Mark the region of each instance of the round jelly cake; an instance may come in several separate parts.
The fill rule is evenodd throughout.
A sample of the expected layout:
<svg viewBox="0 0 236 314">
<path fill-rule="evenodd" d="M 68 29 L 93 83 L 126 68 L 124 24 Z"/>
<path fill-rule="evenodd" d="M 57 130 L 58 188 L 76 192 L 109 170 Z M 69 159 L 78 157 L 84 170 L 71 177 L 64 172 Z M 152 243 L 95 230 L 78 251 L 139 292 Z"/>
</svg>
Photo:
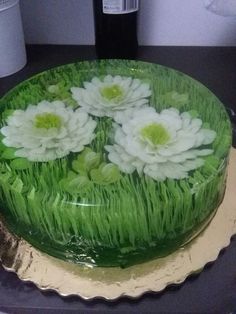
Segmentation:
<svg viewBox="0 0 236 314">
<path fill-rule="evenodd" d="M 115 60 L 103 60 L 70 64 L 46 71 L 20 84 L 3 97 L 0 102 L 1 117 L 0 172 L 0 213 L 10 231 L 23 238 L 40 250 L 59 258 L 81 264 L 108 267 L 125 267 L 169 254 L 195 237 L 211 220 L 223 198 L 226 184 L 227 166 L 231 142 L 231 125 L 223 105 L 206 87 L 182 73 L 162 66 L 143 62 Z"/>
</svg>

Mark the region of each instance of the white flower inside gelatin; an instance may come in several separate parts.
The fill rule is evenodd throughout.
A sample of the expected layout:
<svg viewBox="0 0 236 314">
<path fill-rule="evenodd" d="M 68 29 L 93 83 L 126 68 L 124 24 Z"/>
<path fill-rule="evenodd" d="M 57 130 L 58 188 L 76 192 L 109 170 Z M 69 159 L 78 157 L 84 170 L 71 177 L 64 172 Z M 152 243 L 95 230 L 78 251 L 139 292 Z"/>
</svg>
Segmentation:
<svg viewBox="0 0 236 314">
<path fill-rule="evenodd" d="M 36 105 L 29 105 L 26 110 L 16 110 L 6 119 L 6 126 L 2 127 L 0 131 L 4 136 L 2 141 L 6 146 L 16 148 L 15 156 L 24 157 L 31 161 L 43 162 L 63 157 L 67 155 L 71 152 L 79 152 L 83 150 L 85 145 L 89 144 L 95 138 L 94 130 L 96 126 L 96 122 L 82 109 L 78 109 L 74 111 L 71 107 L 67 107 L 63 102 L 59 101 L 49 102 L 43 101 Z"/>
<path fill-rule="evenodd" d="M 175 108 L 166 109 L 157 114 L 154 108 L 148 107 L 136 111 L 123 113 L 123 120 L 119 117 L 121 125 L 115 124 L 114 140 L 115 144 L 105 146 L 106 150 L 109 152 L 108 157 L 110 161 L 119 166 L 120 170 L 126 173 L 133 173 L 136 169 L 140 176 L 144 174 L 158 181 L 162 181 L 167 178 L 178 179 L 187 178 L 189 171 L 200 168 L 204 163 L 204 159 L 200 157 L 213 153 L 213 150 L 203 146 L 212 143 L 216 136 L 216 132 L 202 127 L 202 121 L 197 118 L 192 118 L 188 111 L 181 114 Z"/>
<path fill-rule="evenodd" d="M 118 112 L 122 112 L 129 108 L 139 108 L 148 103 L 148 97 L 152 94 L 148 83 L 144 83 L 138 79 L 132 79 L 131 77 L 127 77 L 115 76 L 107 75 L 102 79 L 94 77 L 91 82 L 84 82 L 84 88 L 74 87 L 71 88 L 72 96 L 78 103 L 80 107 L 81 107 L 90 114 L 96 116 L 101 117 L 105 116 L 114 118 L 115 114 Z"/>
</svg>

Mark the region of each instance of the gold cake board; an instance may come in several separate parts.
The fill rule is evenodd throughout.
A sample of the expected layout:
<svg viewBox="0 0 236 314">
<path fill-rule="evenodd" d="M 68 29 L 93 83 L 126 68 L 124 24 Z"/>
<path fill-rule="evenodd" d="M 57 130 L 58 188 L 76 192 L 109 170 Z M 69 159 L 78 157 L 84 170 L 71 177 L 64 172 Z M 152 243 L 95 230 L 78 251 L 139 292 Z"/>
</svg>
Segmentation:
<svg viewBox="0 0 236 314">
<path fill-rule="evenodd" d="M 0 222 L 0 259 L 4 268 L 7 270 L 15 272 L 21 280 L 33 282 L 39 289 L 46 290 L 53 290 L 64 296 L 77 295 L 84 299 L 90 299 L 98 297 L 104 298 L 108 300 L 113 300 L 123 296 L 127 296 L 135 298 L 149 291 L 158 292 L 162 290 L 168 285 L 182 283 L 189 275 L 200 271 L 208 263 L 216 260 L 220 251 L 224 248 L 229 245 L 232 235 L 236 234 L 236 149 L 232 149 L 229 165 L 225 198 L 213 219 L 207 227 L 198 237 L 182 248 L 164 258 L 160 258 L 152 261 L 124 269 L 116 268 L 94 268 L 84 267 L 70 263 L 65 262 L 42 253 L 34 248 L 25 241 L 16 237 L 9 232 L 2 222 Z"/>
</svg>

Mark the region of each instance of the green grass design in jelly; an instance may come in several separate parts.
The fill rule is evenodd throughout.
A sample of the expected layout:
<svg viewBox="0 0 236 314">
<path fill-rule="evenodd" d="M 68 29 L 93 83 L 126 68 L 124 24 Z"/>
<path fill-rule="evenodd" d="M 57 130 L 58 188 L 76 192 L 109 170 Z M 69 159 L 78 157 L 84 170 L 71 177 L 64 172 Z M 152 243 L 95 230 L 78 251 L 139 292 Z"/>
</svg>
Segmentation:
<svg viewBox="0 0 236 314">
<path fill-rule="evenodd" d="M 78 154 L 70 154 L 68 158 L 64 158 L 51 162 L 26 164 L 25 160 L 15 161 L 14 155 L 1 146 L 0 175 L 0 197 L 2 205 L 0 211 L 7 221 L 11 229 L 41 249 L 55 256 L 81 263 L 91 263 L 98 266 L 125 266 L 158 256 L 165 255 L 190 237 L 195 227 L 205 221 L 214 211 L 222 199 L 228 153 L 231 145 L 231 129 L 228 117 L 220 101 L 201 84 L 181 73 L 161 66 L 141 62 L 112 60 L 114 61 L 84 62 L 64 66 L 44 72 L 19 85 L 0 100 L 0 107 L 3 121 L 6 115 L 6 110 L 24 109 L 30 104 L 36 104 L 42 100 L 63 100 L 72 106 L 76 106 L 69 91 L 72 86 L 82 86 L 83 81 L 90 81 L 94 76 L 117 75 L 136 77 L 150 84 L 153 92 L 150 102 L 158 111 L 174 106 L 182 112 L 194 109 L 205 124 L 218 133 L 213 145 L 214 155 L 205 158 L 205 165 L 191 174 L 189 178 L 177 181 L 169 179 L 163 182 L 156 182 L 150 178 L 124 174 L 117 182 L 105 185 L 94 184 L 80 195 L 71 195 L 63 190 L 59 183 L 61 179 L 67 177 L 73 161 Z M 112 125 L 111 118 L 97 118 L 96 139 L 89 145 L 94 152 L 100 153 L 109 141 L 109 135 Z M 60 83 L 59 92 L 55 95 L 48 91 L 48 86 Z M 183 96 L 172 99 L 170 94 L 174 91 Z M 103 161 L 108 162 L 106 155 L 102 154 Z"/>
</svg>

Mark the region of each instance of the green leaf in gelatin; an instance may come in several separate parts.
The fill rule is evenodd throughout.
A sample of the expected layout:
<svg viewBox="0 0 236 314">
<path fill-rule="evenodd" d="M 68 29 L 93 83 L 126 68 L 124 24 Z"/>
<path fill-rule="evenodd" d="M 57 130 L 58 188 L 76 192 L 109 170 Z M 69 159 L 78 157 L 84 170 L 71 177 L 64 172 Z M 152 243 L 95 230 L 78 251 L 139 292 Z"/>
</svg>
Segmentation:
<svg viewBox="0 0 236 314">
<path fill-rule="evenodd" d="M 11 189 L 15 191 L 16 192 L 21 193 L 23 188 L 23 183 L 21 179 L 17 177 L 11 186 Z"/>
<path fill-rule="evenodd" d="M 53 85 L 49 85 L 48 88 L 48 92 L 50 92 L 52 94 L 58 94 L 60 91 L 59 84 L 55 84 Z"/>
<path fill-rule="evenodd" d="M 5 120 L 16 110 L 10 109 L 5 109 L 7 110 L 3 111 L 2 115 L 2 119 Z"/>
<path fill-rule="evenodd" d="M 73 107 L 77 107 L 78 106 L 77 102 L 73 99 L 71 94 L 70 92 L 70 88 L 71 86 L 66 85 L 63 81 L 56 84 L 49 85 L 47 88 L 47 90 L 49 94 L 49 98 L 53 100 L 60 100 L 67 104 L 68 105 Z"/>
<path fill-rule="evenodd" d="M 2 141 L 4 138 L 3 134 L 0 133 L 0 152 L 2 152 L 8 147 L 5 145 L 4 144 Z"/>
<path fill-rule="evenodd" d="M 7 168 L 5 163 L 0 162 L 0 176 L 2 173 L 6 173 L 7 172 Z"/>
<path fill-rule="evenodd" d="M 209 123 L 207 122 L 205 123 L 203 123 L 202 128 L 209 129 L 211 128 Z"/>
<path fill-rule="evenodd" d="M 175 107 L 175 106 L 179 108 L 184 105 L 188 103 L 189 99 L 189 98 L 188 94 L 184 93 L 181 94 L 176 91 L 172 91 L 160 96 L 160 102 L 164 102 L 166 104 L 170 106 Z"/>
<path fill-rule="evenodd" d="M 98 153 L 93 152 L 90 148 L 85 148 L 83 152 L 77 157 L 77 159 L 72 162 L 72 169 L 77 172 L 83 174 L 87 173 L 91 170 L 98 167 L 101 162 L 101 155 Z"/>
<path fill-rule="evenodd" d="M 84 166 L 84 163 L 80 163 L 78 159 L 76 161 L 75 159 L 72 163 L 72 169 L 78 173 L 82 174 L 86 174 L 87 172 Z"/>
<path fill-rule="evenodd" d="M 92 181 L 98 184 L 105 185 L 113 183 L 121 179 L 121 175 L 119 170 L 117 166 L 111 163 L 105 164 L 106 163 L 102 163 L 98 169 L 93 169 L 90 174 L 91 178 Z"/>
<path fill-rule="evenodd" d="M 0 182 L 4 184 L 4 185 L 8 182 L 11 177 L 11 173 L 9 172 L 5 172 L 7 173 L 1 173 L 0 176 Z"/>
<path fill-rule="evenodd" d="M 2 159 L 6 159 L 8 160 L 15 159 L 16 157 L 15 152 L 17 151 L 13 148 L 9 147 L 7 147 L 3 152 L 1 156 Z"/>
<path fill-rule="evenodd" d="M 64 178 L 60 180 L 59 183 L 59 187 L 64 191 L 66 191 L 66 187 L 67 187 L 69 181 L 68 178 Z"/>
<path fill-rule="evenodd" d="M 67 97 L 66 97 L 61 100 L 67 104 L 67 105 L 73 107 L 74 108 L 78 106 L 77 102 L 73 99 L 69 97 L 68 98 L 68 94 Z"/>
<path fill-rule="evenodd" d="M 74 195 L 78 195 L 83 194 L 89 189 L 93 186 L 93 184 L 89 179 L 88 177 L 84 176 L 78 176 L 78 175 L 74 178 L 68 178 L 61 180 L 61 185 L 63 189 L 64 190 L 73 196 Z"/>
<path fill-rule="evenodd" d="M 73 171 L 69 171 L 68 174 L 67 178 L 72 180 L 73 179 L 77 177 L 79 175 Z"/>
<path fill-rule="evenodd" d="M 188 112 L 192 118 L 198 118 L 199 117 L 199 113 L 195 110 L 192 110 L 188 111 Z"/>
<path fill-rule="evenodd" d="M 0 140 L 0 152 L 2 152 L 7 148 L 2 142 L 2 140 Z"/>
<path fill-rule="evenodd" d="M 17 158 L 13 160 L 12 160 L 10 164 L 11 168 L 15 170 L 21 170 L 30 169 L 28 168 L 32 167 L 32 163 L 25 158 Z"/>
</svg>

